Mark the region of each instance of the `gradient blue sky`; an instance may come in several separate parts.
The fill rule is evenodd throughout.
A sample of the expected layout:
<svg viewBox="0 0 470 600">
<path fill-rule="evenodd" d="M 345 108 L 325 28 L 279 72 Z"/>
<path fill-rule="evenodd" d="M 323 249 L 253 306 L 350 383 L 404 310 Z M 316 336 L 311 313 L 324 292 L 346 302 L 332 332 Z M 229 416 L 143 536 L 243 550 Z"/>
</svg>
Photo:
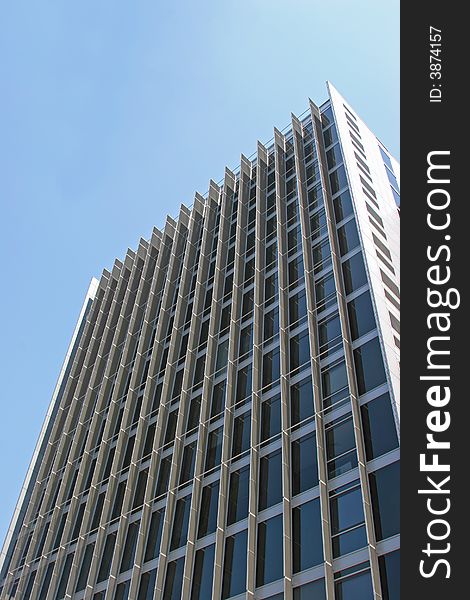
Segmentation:
<svg viewBox="0 0 470 600">
<path fill-rule="evenodd" d="M 318 103 L 326 99 L 325 81 L 329 78 L 392 152 L 399 155 L 399 1 L 339 0 L 330 3 L 311 0 L 181 0 L 177 2 L 112 0 L 69 2 L 61 0 L 17 0 L 0 4 L 0 162 L 1 244 L 3 292 L 0 297 L 1 333 L 0 351 L 2 420 L 0 440 L 0 544 L 4 537 L 91 276 L 97 276 L 156 226 L 163 225 L 166 213 L 177 215 L 180 203 L 191 204 L 195 190 L 205 193 L 210 178 L 221 179 L 225 165 L 236 167 L 241 152 L 249 155 L 256 150 L 256 140 L 268 141 L 275 126 L 282 128 L 289 123 L 291 110 L 298 115 L 306 109 L 308 96 Z"/>
</svg>

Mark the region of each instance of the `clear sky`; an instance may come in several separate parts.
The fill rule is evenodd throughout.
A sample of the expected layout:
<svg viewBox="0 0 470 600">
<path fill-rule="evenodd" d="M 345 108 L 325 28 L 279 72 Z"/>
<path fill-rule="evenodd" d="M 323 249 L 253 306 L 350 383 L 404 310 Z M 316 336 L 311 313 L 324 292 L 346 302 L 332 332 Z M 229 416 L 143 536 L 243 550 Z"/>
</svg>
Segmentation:
<svg viewBox="0 0 470 600">
<path fill-rule="evenodd" d="M 399 1 L 339 0 L 332 2 L 313 0 L 140 0 L 135 2 L 120 0 L 18 0 L 0 3 L 0 195 L 2 276 L 0 366 L 1 371 L 0 500 L 0 545 L 3 540 L 89 281 L 150 233 L 153 226 L 163 226 L 167 212 L 176 216 L 181 202 L 191 206 L 195 191 L 206 192 L 209 179 L 221 180 L 225 165 L 236 168 L 241 152 L 250 156 L 256 149 L 256 140 L 269 141 L 275 126 L 282 128 L 290 122 L 290 113 L 302 113 L 310 96 L 318 105 L 326 99 L 325 81 L 330 79 L 394 155 L 399 153 Z"/>
</svg>

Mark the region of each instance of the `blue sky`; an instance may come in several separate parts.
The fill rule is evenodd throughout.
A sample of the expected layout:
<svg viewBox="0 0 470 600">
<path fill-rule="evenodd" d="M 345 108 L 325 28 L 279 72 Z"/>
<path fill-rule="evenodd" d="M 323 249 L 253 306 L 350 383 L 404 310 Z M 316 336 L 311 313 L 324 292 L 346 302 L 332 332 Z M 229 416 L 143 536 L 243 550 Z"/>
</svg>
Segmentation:
<svg viewBox="0 0 470 600">
<path fill-rule="evenodd" d="M 69 2 L 58 0 L 17 0 L 0 4 L 0 167 L 1 243 L 2 269 L 0 369 L 1 373 L 2 434 L 0 438 L 0 538 L 2 543 L 89 281 L 150 233 L 153 226 L 163 226 L 166 213 L 177 215 L 180 203 L 191 204 L 196 190 L 205 193 L 210 178 L 221 180 L 225 165 L 236 167 L 241 152 L 249 156 L 256 150 L 256 140 L 270 140 L 274 126 L 282 128 L 289 123 L 291 112 L 299 114 L 306 109 L 308 96 L 318 103 L 326 99 L 325 80 L 330 79 L 395 156 L 399 150 L 399 1 L 341 0 L 331 3 L 308 0 L 181 0 L 177 2 L 112 0 Z"/>
</svg>

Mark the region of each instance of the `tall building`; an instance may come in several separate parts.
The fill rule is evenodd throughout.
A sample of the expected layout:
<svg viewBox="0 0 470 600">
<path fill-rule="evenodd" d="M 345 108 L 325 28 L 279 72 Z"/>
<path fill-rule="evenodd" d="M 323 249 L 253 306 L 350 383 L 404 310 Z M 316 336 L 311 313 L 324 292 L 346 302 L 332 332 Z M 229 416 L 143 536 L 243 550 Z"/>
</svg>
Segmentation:
<svg viewBox="0 0 470 600">
<path fill-rule="evenodd" d="M 196 194 L 192 208 L 181 207 L 179 217 L 157 230 L 90 286 L 2 551 L 1 598 L 30 599 L 150 600 L 303 599 L 369 600 L 398 598 L 399 492 L 399 164 L 330 83 L 328 99 L 319 109 L 314 103 L 284 131 L 278 131 L 234 172 L 227 169 L 222 183 L 211 182 L 206 196 Z"/>
</svg>

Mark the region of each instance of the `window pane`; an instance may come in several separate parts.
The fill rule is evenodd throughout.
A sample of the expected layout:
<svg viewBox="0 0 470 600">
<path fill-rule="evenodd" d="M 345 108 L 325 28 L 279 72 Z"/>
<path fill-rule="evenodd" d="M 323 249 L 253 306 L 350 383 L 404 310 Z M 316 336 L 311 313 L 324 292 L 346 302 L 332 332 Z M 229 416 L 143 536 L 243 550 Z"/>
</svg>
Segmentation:
<svg viewBox="0 0 470 600">
<path fill-rule="evenodd" d="M 235 457 L 248 450 L 250 447 L 251 419 L 251 412 L 248 412 L 236 417 L 234 421 L 234 425 L 232 445 L 232 457 Z"/>
<path fill-rule="evenodd" d="M 354 350 L 354 359 L 355 363 L 359 394 L 363 394 L 386 382 L 386 376 L 384 367 L 382 354 L 378 336 L 365 344 Z"/>
<path fill-rule="evenodd" d="M 237 471 L 235 471 L 230 475 L 229 498 L 227 521 L 228 526 L 247 517 L 248 513 L 249 489 L 249 465 Z"/>
<path fill-rule="evenodd" d="M 205 471 L 209 470 L 220 464 L 222 448 L 223 431 L 223 427 L 219 427 L 209 433 L 207 451 L 206 456 Z"/>
<path fill-rule="evenodd" d="M 376 324 L 375 317 L 371 300 L 370 294 L 367 290 L 366 292 L 357 297 L 348 303 L 348 310 L 352 339 L 355 340 L 376 328 Z"/>
<path fill-rule="evenodd" d="M 294 425 L 306 419 L 314 414 L 313 388 L 312 385 L 311 377 L 309 377 L 300 382 L 291 386 L 291 416 L 292 424 Z"/>
<path fill-rule="evenodd" d="M 241 532 L 227 538 L 225 545 L 225 552 L 223 572 L 222 600 L 238 595 L 246 591 L 246 574 L 247 552 L 247 529 Z"/>
<path fill-rule="evenodd" d="M 299 440 L 292 441 L 292 493 L 295 495 L 318 485 L 317 451 L 316 448 L 316 436 L 314 432 Z"/>
<path fill-rule="evenodd" d="M 214 560 L 215 545 L 213 544 L 205 548 L 198 550 L 195 555 L 195 559 L 191 597 L 191 600 L 205 600 L 212 597 L 212 587 Z"/>
<path fill-rule="evenodd" d="M 281 501 L 282 497 L 281 461 L 281 449 L 265 456 L 260 459 L 260 471 L 259 494 L 259 510 L 263 510 Z"/>
<path fill-rule="evenodd" d="M 389 394 L 384 394 L 361 407 L 361 410 L 367 459 L 370 460 L 388 452 L 393 449 L 398 447 L 398 439 L 396 426 L 392 410 L 391 401 Z"/>
<path fill-rule="evenodd" d="M 298 325 L 300 320 L 304 318 L 307 314 L 307 309 L 305 288 L 297 293 L 291 296 L 289 300 L 289 322 L 291 326 Z"/>
<path fill-rule="evenodd" d="M 181 592 L 183 579 L 184 557 L 168 563 L 165 586 L 163 597 L 163 600 L 181 600 Z"/>
<path fill-rule="evenodd" d="M 139 589 L 137 600 L 153 600 L 153 599 L 157 569 L 153 570 L 142 574 Z"/>
<path fill-rule="evenodd" d="M 191 501 L 191 494 L 178 500 L 176 504 L 175 514 L 171 540 L 170 551 L 180 547 L 186 543 L 187 538 Z"/>
<path fill-rule="evenodd" d="M 147 544 L 146 548 L 144 561 L 146 562 L 155 558 L 159 555 L 160 544 L 164 519 L 164 509 L 162 509 L 153 513 L 151 519 Z"/>
<path fill-rule="evenodd" d="M 214 386 L 212 396 L 211 413 L 211 417 L 220 414 L 224 410 L 225 402 L 225 396 L 226 382 L 225 380 L 215 385 Z"/>
<path fill-rule="evenodd" d="M 359 288 L 367 283 L 367 278 L 365 270 L 364 263 L 361 252 L 360 251 L 342 264 L 346 294 L 348 294 Z"/>
<path fill-rule="evenodd" d="M 308 329 L 307 329 L 292 337 L 290 341 L 290 371 L 304 365 L 309 364 L 310 358 L 309 336 Z"/>
<path fill-rule="evenodd" d="M 106 539 L 105 545 L 97 580 L 97 584 L 108 579 L 116 540 L 116 531 L 109 534 Z"/>
<path fill-rule="evenodd" d="M 266 353 L 263 358 L 263 387 L 264 387 L 278 380 L 280 376 L 280 363 L 279 348 L 278 348 Z"/>
<path fill-rule="evenodd" d="M 379 557 L 379 565 L 383 596 L 383 600 L 400 600 L 400 551 L 396 551 Z"/>
<path fill-rule="evenodd" d="M 322 373 L 322 394 L 324 407 L 328 407 L 340 402 L 341 401 L 347 401 L 349 398 L 349 390 L 346 367 L 344 360 L 329 366 Z"/>
<path fill-rule="evenodd" d="M 121 573 L 127 570 L 132 568 L 134 563 L 134 559 L 138 536 L 140 521 L 129 524 L 126 541 L 124 548 L 120 570 Z"/>
<path fill-rule="evenodd" d="M 335 596 L 336 600 L 373 600 L 373 593 L 370 572 L 367 572 L 359 574 L 336 583 L 335 586 Z"/>
<path fill-rule="evenodd" d="M 348 216 L 353 213 L 351 198 L 349 190 L 347 190 L 338 196 L 333 200 L 336 222 L 340 222 Z"/>
<path fill-rule="evenodd" d="M 186 483 L 193 478 L 196 454 L 196 442 L 191 442 L 184 447 L 181 470 L 180 479 L 180 484 Z"/>
<path fill-rule="evenodd" d="M 257 587 L 267 584 L 283 577 L 283 519 L 282 514 L 258 524 L 257 557 L 257 568 L 256 583 Z"/>
<path fill-rule="evenodd" d="M 114 600 L 127 600 L 129 596 L 130 586 L 130 580 L 126 581 L 118 584 L 116 588 L 116 592 Z"/>
<path fill-rule="evenodd" d="M 218 482 L 205 486 L 202 491 L 202 495 L 198 534 L 198 538 L 200 538 L 216 531 L 219 488 L 219 482 Z"/>
<path fill-rule="evenodd" d="M 323 563 L 323 553 L 321 523 L 320 506 L 320 499 L 316 499 L 293 509 L 293 569 L 294 573 L 298 572 L 319 564 Z"/>
<path fill-rule="evenodd" d="M 338 228 L 338 241 L 339 239 L 340 252 L 342 256 L 346 254 L 351 251 L 359 245 L 359 238 L 356 223 L 353 218 L 344 225 Z"/>
<path fill-rule="evenodd" d="M 370 474 L 370 483 L 374 518 L 377 540 L 381 540 L 399 533 L 400 517 L 400 473 L 399 462 L 395 462 Z"/>
<path fill-rule="evenodd" d="M 293 600 L 326 600 L 325 580 L 321 579 L 298 587 L 293 590 Z"/>
<path fill-rule="evenodd" d="M 84 590 L 86 586 L 90 568 L 94 550 L 95 542 L 87 545 L 84 555 L 76 588 L 76 592 Z"/>
<path fill-rule="evenodd" d="M 261 406 L 261 443 L 281 432 L 281 399 L 279 395 L 274 397 L 264 401 Z"/>
<path fill-rule="evenodd" d="M 332 478 L 348 471 L 357 466 L 357 458 L 353 422 L 352 417 L 346 418 L 343 417 L 334 421 L 327 426 L 326 433 L 328 468 L 328 477 Z"/>
</svg>

